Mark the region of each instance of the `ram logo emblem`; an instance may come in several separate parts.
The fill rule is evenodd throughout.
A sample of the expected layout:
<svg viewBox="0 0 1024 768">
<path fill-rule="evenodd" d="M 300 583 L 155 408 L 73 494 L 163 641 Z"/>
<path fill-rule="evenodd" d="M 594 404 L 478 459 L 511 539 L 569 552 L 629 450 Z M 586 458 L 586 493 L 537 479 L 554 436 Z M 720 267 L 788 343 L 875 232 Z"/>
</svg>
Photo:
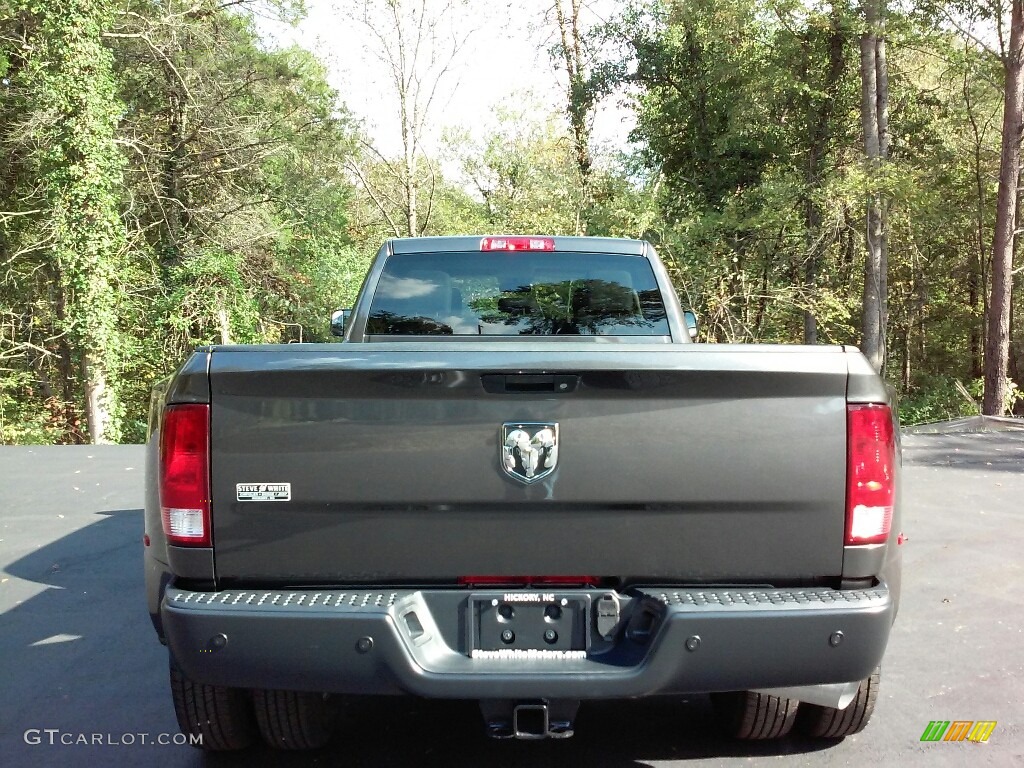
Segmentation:
<svg viewBox="0 0 1024 768">
<path fill-rule="evenodd" d="M 532 423 L 506 422 L 502 426 L 499 460 L 504 472 L 516 480 L 526 484 L 531 484 L 551 474 L 556 467 L 558 458 L 558 423 Z"/>
</svg>

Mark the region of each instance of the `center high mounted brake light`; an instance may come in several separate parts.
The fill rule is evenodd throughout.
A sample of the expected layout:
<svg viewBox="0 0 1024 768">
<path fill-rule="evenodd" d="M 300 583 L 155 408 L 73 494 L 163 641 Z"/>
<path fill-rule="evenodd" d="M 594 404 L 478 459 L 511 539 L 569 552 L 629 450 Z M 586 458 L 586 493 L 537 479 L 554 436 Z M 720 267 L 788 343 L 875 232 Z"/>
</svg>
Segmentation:
<svg viewBox="0 0 1024 768">
<path fill-rule="evenodd" d="M 169 405 L 165 412 L 161 433 L 159 487 L 162 525 L 169 544 L 180 546 L 211 546 L 209 464 L 209 406 L 203 404 Z"/>
<path fill-rule="evenodd" d="M 480 244 L 480 251 L 555 251 L 555 245 L 554 238 L 548 237 L 513 236 L 515 237 L 483 237 Z"/>
</svg>

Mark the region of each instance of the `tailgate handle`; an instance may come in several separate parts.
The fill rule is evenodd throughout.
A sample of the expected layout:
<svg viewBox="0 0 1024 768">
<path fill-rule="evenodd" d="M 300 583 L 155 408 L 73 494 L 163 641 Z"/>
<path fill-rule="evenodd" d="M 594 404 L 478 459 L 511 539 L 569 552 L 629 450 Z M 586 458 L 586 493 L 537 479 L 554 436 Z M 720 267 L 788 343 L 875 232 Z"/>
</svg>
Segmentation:
<svg viewBox="0 0 1024 768">
<path fill-rule="evenodd" d="M 495 394 L 514 393 L 540 393 L 565 394 L 575 391 L 578 386 L 580 376 L 573 374 L 486 374 L 481 376 L 482 383 L 486 392 Z"/>
</svg>

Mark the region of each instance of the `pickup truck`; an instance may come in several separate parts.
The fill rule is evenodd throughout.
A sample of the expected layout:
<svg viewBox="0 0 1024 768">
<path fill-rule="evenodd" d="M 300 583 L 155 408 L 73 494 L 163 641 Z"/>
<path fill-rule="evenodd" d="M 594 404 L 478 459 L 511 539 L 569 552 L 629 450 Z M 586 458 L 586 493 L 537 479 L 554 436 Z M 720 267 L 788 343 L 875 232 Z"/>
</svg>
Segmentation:
<svg viewBox="0 0 1024 768">
<path fill-rule="evenodd" d="M 154 393 L 147 461 L 145 564 L 149 609 L 158 636 L 169 649 L 171 691 L 180 728 L 209 750 L 238 749 L 258 738 L 283 749 L 316 748 L 330 739 L 338 712 L 380 694 L 478 700 L 486 732 L 496 738 L 564 738 L 572 735 L 581 701 L 709 693 L 727 732 L 744 739 L 778 738 L 796 726 L 812 737 L 835 740 L 862 730 L 874 710 L 881 661 L 899 601 L 901 565 L 898 428 L 888 388 L 855 347 L 694 344 L 695 318 L 682 310 L 665 268 L 648 242 L 622 239 L 529 236 L 394 239 L 382 246 L 351 311 L 338 311 L 333 324 L 343 343 L 201 347 Z"/>
</svg>

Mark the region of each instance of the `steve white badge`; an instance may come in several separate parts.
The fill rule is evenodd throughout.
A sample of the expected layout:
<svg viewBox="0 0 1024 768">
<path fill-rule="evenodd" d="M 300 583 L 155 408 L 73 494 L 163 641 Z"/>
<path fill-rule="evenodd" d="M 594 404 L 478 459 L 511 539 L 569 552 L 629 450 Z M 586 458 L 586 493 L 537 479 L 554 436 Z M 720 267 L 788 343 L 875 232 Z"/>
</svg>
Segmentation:
<svg viewBox="0 0 1024 768">
<path fill-rule="evenodd" d="M 271 501 L 291 501 L 291 483 L 241 483 L 236 485 L 236 501 L 266 502 Z"/>
<path fill-rule="evenodd" d="M 499 461 L 505 473 L 516 480 L 525 484 L 531 484 L 551 474 L 556 467 L 558 459 L 558 436 L 559 428 L 557 423 L 531 423 L 505 422 L 502 427 Z"/>
</svg>

